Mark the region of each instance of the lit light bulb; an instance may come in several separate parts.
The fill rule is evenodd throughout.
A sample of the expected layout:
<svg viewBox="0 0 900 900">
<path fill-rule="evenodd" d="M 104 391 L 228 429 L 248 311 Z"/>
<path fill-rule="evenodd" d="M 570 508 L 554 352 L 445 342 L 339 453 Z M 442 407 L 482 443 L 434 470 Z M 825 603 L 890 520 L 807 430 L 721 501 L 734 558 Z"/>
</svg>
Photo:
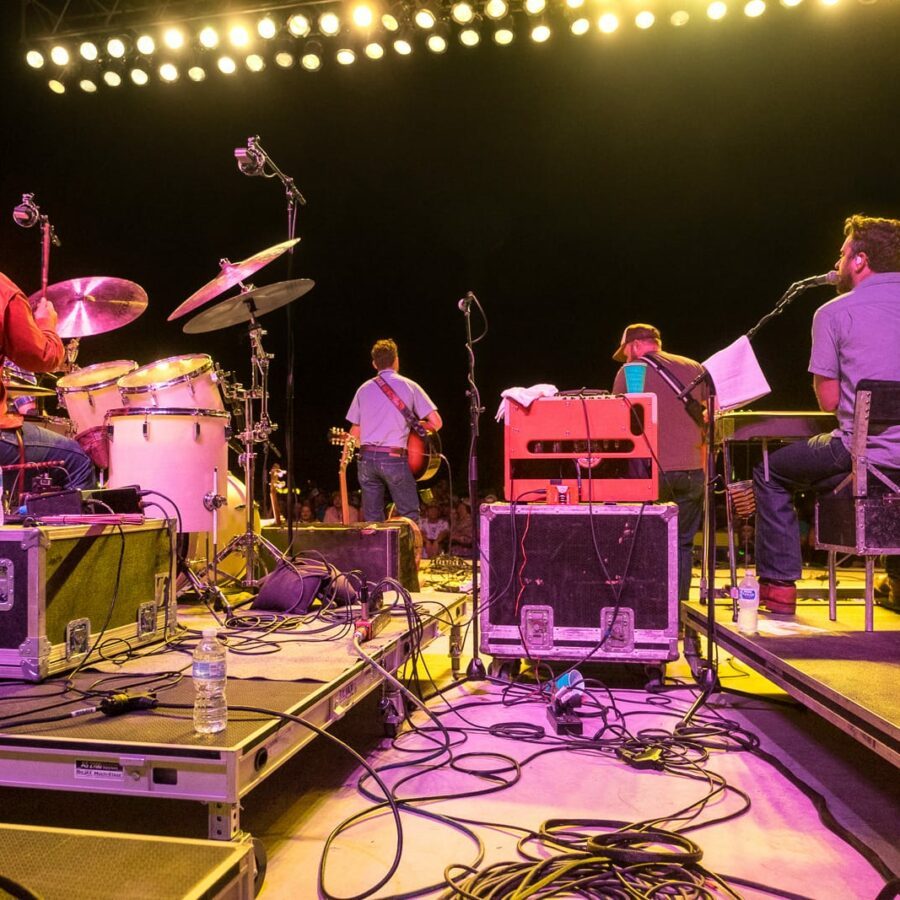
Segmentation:
<svg viewBox="0 0 900 900">
<path fill-rule="evenodd" d="M 610 34 L 616 31 L 619 26 L 619 18 L 613 13 L 605 13 L 598 19 L 598 27 L 600 31 L 606 34 Z"/>
<path fill-rule="evenodd" d="M 163 39 L 164 44 L 170 49 L 175 50 L 181 49 L 185 43 L 185 37 L 184 32 L 180 29 L 175 27 L 171 27 L 164 32 Z"/>
<path fill-rule="evenodd" d="M 136 47 L 139 53 L 143 55 L 151 55 L 155 50 L 156 45 L 153 37 L 148 34 L 141 34 L 136 41 Z"/>
<path fill-rule="evenodd" d="M 199 32 L 199 41 L 202 46 L 207 49 L 213 49 L 218 46 L 220 40 L 217 30 L 211 26 L 206 26 Z"/>
</svg>

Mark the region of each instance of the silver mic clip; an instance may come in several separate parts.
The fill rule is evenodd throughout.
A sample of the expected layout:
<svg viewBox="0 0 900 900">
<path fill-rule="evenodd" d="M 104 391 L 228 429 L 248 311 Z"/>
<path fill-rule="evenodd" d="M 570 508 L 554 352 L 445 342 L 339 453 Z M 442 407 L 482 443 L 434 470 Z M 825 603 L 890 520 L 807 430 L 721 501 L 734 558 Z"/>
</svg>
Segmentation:
<svg viewBox="0 0 900 900">
<path fill-rule="evenodd" d="M 13 209 L 13 218 L 16 224 L 24 228 L 30 228 L 37 224 L 40 219 L 40 212 L 39 207 L 34 203 L 34 193 L 25 193 L 22 197 L 22 202 Z"/>
<path fill-rule="evenodd" d="M 247 141 L 247 146 L 243 147 L 235 148 L 234 153 L 239 169 L 242 173 L 251 177 L 263 175 L 266 161 L 265 155 L 256 145 L 257 137 L 249 137 Z"/>
</svg>

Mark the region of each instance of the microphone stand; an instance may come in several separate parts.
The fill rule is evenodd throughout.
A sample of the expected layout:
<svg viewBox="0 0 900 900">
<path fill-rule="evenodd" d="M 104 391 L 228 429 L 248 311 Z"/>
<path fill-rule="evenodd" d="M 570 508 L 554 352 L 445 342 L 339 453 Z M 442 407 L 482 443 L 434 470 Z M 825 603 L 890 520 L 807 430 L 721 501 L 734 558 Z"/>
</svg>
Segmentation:
<svg viewBox="0 0 900 900">
<path fill-rule="evenodd" d="M 717 479 L 716 464 L 716 386 L 706 368 L 678 394 L 679 399 L 686 397 L 701 384 L 705 383 L 707 404 L 706 443 L 706 479 L 704 501 L 704 523 L 706 582 L 701 588 L 701 602 L 705 593 L 707 609 L 707 654 L 704 666 L 695 678 L 703 690 L 681 720 L 680 726 L 687 726 L 698 711 L 718 688 L 718 681 L 714 650 L 716 629 L 715 606 L 716 527 L 715 484 Z M 783 312 L 786 307 L 802 292 L 823 282 L 808 280 L 793 283 L 777 302 L 774 308 L 764 315 L 744 336 L 751 341 L 766 323 Z M 733 601 L 736 616 L 736 597 Z"/>
<path fill-rule="evenodd" d="M 61 243 L 47 215 L 40 214 L 39 219 L 41 231 L 41 298 L 46 299 L 49 280 L 51 245 L 60 247 Z M 63 364 L 66 372 L 72 372 L 77 368 L 76 364 L 79 348 L 79 338 L 73 337 L 67 340 L 64 346 L 65 356 Z"/>
<path fill-rule="evenodd" d="M 479 483 L 477 450 L 479 431 L 479 417 L 484 412 L 475 378 L 475 356 L 474 345 L 487 334 L 487 320 L 482 307 L 476 296 L 471 291 L 458 303 L 465 316 L 466 338 L 466 347 L 468 359 L 468 386 L 466 394 L 469 399 L 470 433 L 470 445 L 468 467 L 469 500 L 472 520 L 472 624 L 473 654 L 466 671 L 468 679 L 472 681 L 483 681 L 487 677 L 484 663 L 480 656 L 480 628 L 479 624 L 480 608 L 479 593 L 480 539 Z M 473 339 L 471 324 L 471 305 L 474 301 L 485 322 L 485 331 L 477 338 Z"/>
<path fill-rule="evenodd" d="M 285 392 L 286 408 L 285 412 L 287 488 L 286 516 L 287 520 L 287 547 L 289 553 L 293 543 L 294 507 L 295 500 L 294 487 L 294 404 L 295 388 L 294 377 L 295 349 L 292 306 L 287 304 L 286 313 L 288 371 Z M 295 236 L 298 206 L 307 206 L 307 201 L 291 177 L 285 174 L 259 142 L 259 137 L 255 136 L 248 139 L 248 145 L 258 153 L 262 160 L 262 165 L 258 174 L 268 178 L 277 177 L 284 187 L 286 201 L 287 231 L 287 240 L 293 240 Z M 287 270 L 287 279 L 291 280 L 293 276 L 294 250 L 293 246 L 288 249 Z M 266 167 L 271 171 L 266 175 Z"/>
<path fill-rule="evenodd" d="M 759 320 L 745 335 L 751 342 L 757 333 L 773 318 L 781 314 L 793 300 L 807 289 L 816 285 L 811 282 L 805 282 L 800 281 L 791 285 L 778 301 L 774 307 Z"/>
</svg>

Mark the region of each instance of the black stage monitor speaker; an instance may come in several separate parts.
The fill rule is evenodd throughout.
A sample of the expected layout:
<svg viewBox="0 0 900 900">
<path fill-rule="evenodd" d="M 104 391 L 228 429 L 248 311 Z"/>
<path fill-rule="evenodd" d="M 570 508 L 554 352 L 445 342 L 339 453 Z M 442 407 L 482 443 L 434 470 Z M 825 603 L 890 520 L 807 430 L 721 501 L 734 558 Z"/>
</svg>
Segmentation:
<svg viewBox="0 0 900 900">
<path fill-rule="evenodd" d="M 482 587 L 480 610 L 483 651 L 492 655 L 567 660 L 589 657 L 593 659 L 656 660 L 675 658 L 677 635 L 677 508 L 672 504 L 593 504 L 565 505 L 524 504 L 493 504 L 484 506 L 481 513 Z"/>
<path fill-rule="evenodd" d="M 386 522 L 349 525 L 313 524 L 315 525 L 294 525 L 292 555 L 319 555 L 341 571 L 361 570 L 369 582 L 377 582 L 386 577 L 397 579 L 408 591 L 419 591 L 419 585 L 415 554 L 414 540 L 411 527 L 405 523 Z M 287 550 L 287 527 L 268 526 L 262 529 L 262 535 L 282 550 Z"/>
</svg>

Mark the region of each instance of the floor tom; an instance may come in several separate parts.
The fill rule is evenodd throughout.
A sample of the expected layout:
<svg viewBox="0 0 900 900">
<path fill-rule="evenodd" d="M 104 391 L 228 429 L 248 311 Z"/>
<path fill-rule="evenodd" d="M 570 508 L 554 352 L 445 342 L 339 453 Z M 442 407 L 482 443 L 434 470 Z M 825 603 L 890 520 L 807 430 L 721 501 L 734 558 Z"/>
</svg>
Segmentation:
<svg viewBox="0 0 900 900">
<path fill-rule="evenodd" d="M 113 409 L 106 417 L 106 428 L 109 445 L 109 467 L 108 484 L 111 488 L 138 484 L 142 489 L 156 491 L 160 496 L 149 495 L 171 517 L 173 504 L 180 514 L 180 530 L 184 532 L 208 532 L 212 530 L 212 514 L 205 501 L 212 492 L 225 497 L 227 482 L 227 442 L 230 435 L 229 414 L 221 410 L 165 409 Z"/>
</svg>

